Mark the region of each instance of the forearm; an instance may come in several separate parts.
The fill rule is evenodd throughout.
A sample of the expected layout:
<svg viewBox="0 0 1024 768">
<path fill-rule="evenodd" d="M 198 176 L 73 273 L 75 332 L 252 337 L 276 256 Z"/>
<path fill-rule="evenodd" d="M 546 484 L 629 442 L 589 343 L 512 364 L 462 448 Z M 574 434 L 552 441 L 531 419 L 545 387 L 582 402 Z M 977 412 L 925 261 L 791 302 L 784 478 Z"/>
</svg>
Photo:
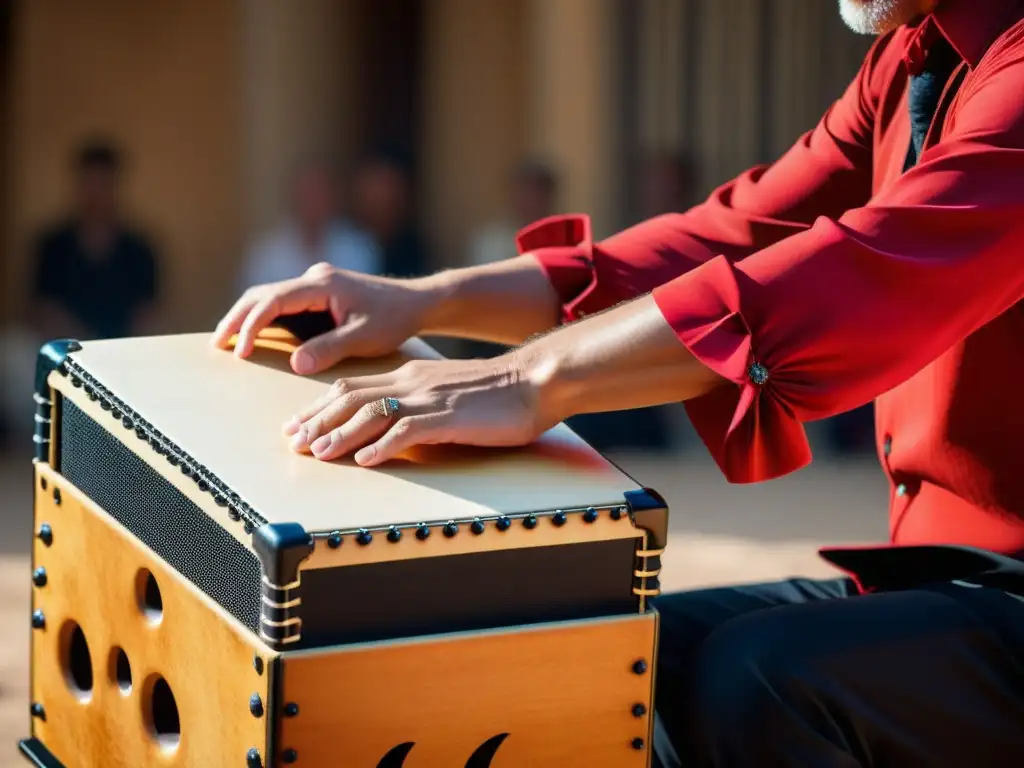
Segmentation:
<svg viewBox="0 0 1024 768">
<path fill-rule="evenodd" d="M 559 303 L 558 297 L 536 260 L 532 256 L 526 255 L 491 264 L 448 271 L 414 281 L 415 286 L 427 296 L 420 334 L 446 336 L 515 345 L 520 344 L 531 337 L 555 327 L 558 323 Z"/>
<path fill-rule="evenodd" d="M 645 296 L 542 337 L 514 352 L 517 370 L 531 381 L 540 401 L 539 409 L 549 421 L 558 422 L 577 414 L 624 410 L 682 401 L 704 394 L 717 386 L 730 384 L 694 358 L 678 338 L 651 297 Z"/>
</svg>

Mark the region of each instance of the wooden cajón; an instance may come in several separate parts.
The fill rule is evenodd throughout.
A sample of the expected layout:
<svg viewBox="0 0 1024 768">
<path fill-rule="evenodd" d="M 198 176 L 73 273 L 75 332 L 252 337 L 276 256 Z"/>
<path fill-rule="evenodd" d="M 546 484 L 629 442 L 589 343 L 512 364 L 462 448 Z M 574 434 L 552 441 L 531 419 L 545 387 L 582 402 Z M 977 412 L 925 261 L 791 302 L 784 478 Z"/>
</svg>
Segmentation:
<svg viewBox="0 0 1024 768">
<path fill-rule="evenodd" d="M 280 329 L 264 333 L 248 361 L 211 347 L 203 334 L 88 342 L 51 342 L 40 353 L 37 382 L 31 667 L 31 733 L 19 746 L 36 766 L 76 768 L 175 766 L 260 768 L 289 765 L 323 768 L 522 768 L 528 766 L 649 767 L 658 616 L 652 606 L 667 529 L 666 505 L 561 425 L 525 449 L 421 448 L 371 470 L 349 461 L 324 462 L 289 450 L 280 425 L 335 378 L 388 370 L 408 359 L 435 355 L 423 342 L 411 341 L 395 357 L 347 362 L 320 377 L 297 377 L 286 364 L 296 338 Z"/>
</svg>

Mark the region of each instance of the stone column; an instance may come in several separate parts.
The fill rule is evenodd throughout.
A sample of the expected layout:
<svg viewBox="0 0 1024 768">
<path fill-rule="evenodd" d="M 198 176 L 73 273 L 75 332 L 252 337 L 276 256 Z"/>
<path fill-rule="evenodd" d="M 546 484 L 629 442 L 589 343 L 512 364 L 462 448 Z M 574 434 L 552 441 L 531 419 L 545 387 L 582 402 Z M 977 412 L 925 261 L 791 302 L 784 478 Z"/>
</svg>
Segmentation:
<svg viewBox="0 0 1024 768">
<path fill-rule="evenodd" d="M 620 121 L 617 113 L 621 64 L 616 23 L 616 6 L 613 0 L 529 0 L 527 64 L 529 75 L 529 150 L 551 159 L 561 173 L 563 193 L 562 208 L 591 214 L 597 236 L 610 233 L 617 227 L 621 182 L 616 176 Z"/>
<path fill-rule="evenodd" d="M 285 181 L 293 164 L 303 155 L 318 153 L 339 156 L 349 151 L 355 132 L 352 120 L 358 78 L 351 63 L 358 44 L 353 16 L 358 12 L 354 0 L 290 0 L 286 2 L 259 0 L 240 0 L 242 9 L 244 107 L 243 138 L 245 145 L 245 201 L 246 222 L 250 235 L 274 222 L 280 213 Z"/>
</svg>

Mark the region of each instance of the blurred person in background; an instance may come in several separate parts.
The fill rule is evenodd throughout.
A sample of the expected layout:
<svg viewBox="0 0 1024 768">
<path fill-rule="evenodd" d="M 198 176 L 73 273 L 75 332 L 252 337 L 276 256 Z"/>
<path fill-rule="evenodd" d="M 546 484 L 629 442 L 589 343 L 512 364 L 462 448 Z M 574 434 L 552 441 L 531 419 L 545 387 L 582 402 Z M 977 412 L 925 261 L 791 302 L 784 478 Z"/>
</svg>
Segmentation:
<svg viewBox="0 0 1024 768">
<path fill-rule="evenodd" d="M 639 198 L 643 220 L 659 215 L 685 210 L 692 205 L 695 182 L 694 170 L 688 160 L 683 154 L 669 150 L 660 150 L 649 153 L 643 161 L 639 186 Z"/>
<path fill-rule="evenodd" d="M 472 266 L 492 263 L 509 257 L 514 254 L 515 239 L 519 230 L 533 222 L 556 213 L 559 188 L 559 180 L 555 171 L 543 162 L 527 159 L 514 168 L 509 178 L 507 211 L 504 217 L 483 226 L 472 237 L 468 253 L 467 264 Z"/>
<path fill-rule="evenodd" d="M 32 428 L 32 389 L 36 355 L 41 345 L 50 338 L 69 337 L 85 340 L 135 335 L 152 331 L 158 290 L 158 256 L 147 238 L 127 223 L 120 207 L 124 159 L 114 143 L 106 140 L 91 140 L 80 146 L 73 161 L 74 196 L 70 212 L 41 233 L 33 246 L 28 310 L 23 321 L 0 331 L 0 441 L 26 439 Z"/>
<path fill-rule="evenodd" d="M 34 250 L 34 279 L 31 289 L 30 326 L 45 338 L 67 336 L 85 340 L 136 335 L 152 328 L 158 292 L 158 256 L 149 240 L 126 222 L 121 210 L 122 154 L 111 141 L 97 140 L 84 144 L 77 152 L 74 163 L 74 203 L 70 214 L 44 231 L 37 240 Z"/>
<path fill-rule="evenodd" d="M 538 160 L 525 159 L 512 169 L 507 182 L 507 210 L 502 217 L 482 226 L 471 236 L 466 262 L 469 267 L 497 262 L 515 255 L 516 235 L 522 228 L 535 221 L 554 214 L 557 208 L 559 180 L 554 169 Z M 505 346 L 481 341 L 465 340 L 459 344 L 459 352 L 467 357 L 492 357 L 507 350 Z"/>
<path fill-rule="evenodd" d="M 338 178 L 332 166 L 323 159 L 309 159 L 299 164 L 292 176 L 287 190 L 289 219 L 274 231 L 264 236 L 250 249 L 240 275 L 241 287 L 296 277 L 316 263 L 325 262 L 335 267 L 367 274 L 379 274 L 383 267 L 381 250 L 372 236 L 341 215 L 343 201 Z"/>
<path fill-rule="evenodd" d="M 424 274 L 429 268 L 429 257 L 425 243 L 415 224 L 414 217 L 413 184 L 411 164 L 401 153 L 388 150 L 376 150 L 366 155 L 356 166 L 353 182 L 353 207 L 356 220 L 374 239 L 382 253 L 382 273 L 396 277 L 412 277 Z"/>
</svg>

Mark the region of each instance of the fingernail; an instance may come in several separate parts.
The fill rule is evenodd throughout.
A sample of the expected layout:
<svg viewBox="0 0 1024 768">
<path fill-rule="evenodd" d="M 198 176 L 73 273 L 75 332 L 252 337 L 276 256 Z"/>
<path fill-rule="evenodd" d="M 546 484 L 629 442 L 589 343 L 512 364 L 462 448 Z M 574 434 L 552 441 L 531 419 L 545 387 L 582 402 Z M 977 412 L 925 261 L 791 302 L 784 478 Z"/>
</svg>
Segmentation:
<svg viewBox="0 0 1024 768">
<path fill-rule="evenodd" d="M 293 366 L 296 373 L 303 374 L 312 372 L 315 363 L 311 354 L 306 351 L 297 351 L 294 356 Z"/>
<path fill-rule="evenodd" d="M 317 456 L 327 450 L 332 445 L 332 439 L 331 435 L 326 435 L 319 438 L 312 443 L 311 448 L 312 452 Z"/>
<path fill-rule="evenodd" d="M 293 436 L 290 444 L 293 449 L 300 449 L 306 447 L 308 437 L 306 429 L 300 425 L 299 429 Z"/>
<path fill-rule="evenodd" d="M 297 417 L 293 417 L 283 424 L 283 433 L 287 436 L 296 434 L 302 426 L 301 422 Z"/>
<path fill-rule="evenodd" d="M 357 463 L 363 464 L 371 461 L 375 457 L 376 451 L 373 446 L 368 446 L 359 450 L 354 457 Z"/>
</svg>

